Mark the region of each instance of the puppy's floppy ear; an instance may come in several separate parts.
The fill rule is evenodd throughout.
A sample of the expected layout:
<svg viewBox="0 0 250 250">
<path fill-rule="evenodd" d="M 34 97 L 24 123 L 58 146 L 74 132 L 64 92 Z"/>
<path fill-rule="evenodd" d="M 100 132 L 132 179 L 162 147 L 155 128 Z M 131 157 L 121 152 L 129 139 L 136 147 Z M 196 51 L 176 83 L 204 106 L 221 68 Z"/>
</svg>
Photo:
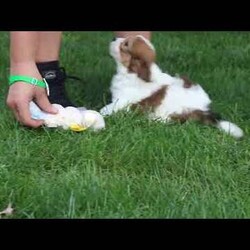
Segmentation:
<svg viewBox="0 0 250 250">
<path fill-rule="evenodd" d="M 147 82 L 151 81 L 150 80 L 150 68 L 151 64 L 155 61 L 155 52 L 142 38 L 138 37 L 137 37 L 134 41 L 130 49 L 131 59 L 129 67 L 128 67 L 130 72 L 134 72 L 138 74 L 138 78 L 139 77 Z"/>
<path fill-rule="evenodd" d="M 133 57 L 137 57 L 148 63 L 152 63 L 155 61 L 156 57 L 154 49 L 150 47 L 150 45 L 146 43 L 146 41 L 142 40 L 144 39 L 140 37 L 136 37 L 134 40 L 134 41 L 131 48 L 131 53 Z"/>
<path fill-rule="evenodd" d="M 150 80 L 150 64 L 145 61 L 141 59 L 131 57 L 130 64 L 128 68 L 130 72 L 132 72 L 137 73 L 138 77 L 142 79 L 147 82 L 151 81 Z"/>
</svg>

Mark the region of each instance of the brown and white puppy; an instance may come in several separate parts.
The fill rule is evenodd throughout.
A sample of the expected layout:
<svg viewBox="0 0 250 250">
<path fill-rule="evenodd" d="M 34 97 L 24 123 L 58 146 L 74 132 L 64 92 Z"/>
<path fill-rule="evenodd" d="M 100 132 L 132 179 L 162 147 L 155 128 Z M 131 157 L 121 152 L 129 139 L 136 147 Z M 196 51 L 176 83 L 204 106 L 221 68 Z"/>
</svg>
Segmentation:
<svg viewBox="0 0 250 250">
<path fill-rule="evenodd" d="M 211 101 L 208 95 L 199 84 L 194 84 L 185 77 L 174 77 L 162 72 L 156 63 L 156 55 L 154 47 L 150 41 L 141 36 L 136 37 L 118 38 L 110 44 L 110 53 L 116 62 L 117 66 L 117 71 L 112 80 L 111 86 L 112 102 L 100 110 L 102 115 L 110 115 L 114 112 L 124 109 L 128 111 L 132 109 L 137 108 L 148 113 L 151 119 L 165 121 L 177 121 L 184 122 L 190 119 L 198 121 L 204 124 L 214 126 L 238 139 L 243 136 L 243 131 L 236 125 L 230 122 L 221 120 L 215 114 L 211 112 L 210 107 Z"/>
</svg>

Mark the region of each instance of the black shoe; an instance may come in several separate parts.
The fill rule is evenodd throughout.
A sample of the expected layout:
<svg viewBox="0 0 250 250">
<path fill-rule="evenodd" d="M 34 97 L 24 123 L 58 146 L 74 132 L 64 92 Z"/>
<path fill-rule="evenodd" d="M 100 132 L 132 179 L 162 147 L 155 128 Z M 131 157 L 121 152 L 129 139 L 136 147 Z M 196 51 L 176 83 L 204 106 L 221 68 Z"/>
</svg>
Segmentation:
<svg viewBox="0 0 250 250">
<path fill-rule="evenodd" d="M 71 79 L 80 80 L 82 80 L 77 77 L 67 75 L 64 68 L 60 66 L 59 70 L 50 70 L 42 72 L 41 73 L 42 75 L 46 80 L 49 86 L 49 90 L 50 94 L 48 98 L 51 103 L 54 104 L 59 104 L 65 107 L 71 106 L 75 107 L 77 106 L 70 101 L 66 92 L 65 83 L 66 79 L 71 78 Z"/>
</svg>

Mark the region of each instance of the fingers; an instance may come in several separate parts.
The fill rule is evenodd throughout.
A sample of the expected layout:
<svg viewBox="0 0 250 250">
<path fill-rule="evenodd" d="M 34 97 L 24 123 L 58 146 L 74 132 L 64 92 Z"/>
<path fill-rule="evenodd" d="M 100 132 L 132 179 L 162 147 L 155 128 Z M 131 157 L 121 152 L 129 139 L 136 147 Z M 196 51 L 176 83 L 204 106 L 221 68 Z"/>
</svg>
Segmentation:
<svg viewBox="0 0 250 250">
<path fill-rule="evenodd" d="M 6 101 L 7 105 L 12 111 L 17 121 L 26 126 L 36 128 L 42 125 L 43 125 L 43 121 L 39 120 L 33 120 L 30 113 L 29 108 L 29 103 L 30 98 L 26 88 L 21 88 L 17 85 L 15 86 L 11 86 L 9 90 L 8 96 Z"/>
<path fill-rule="evenodd" d="M 43 125 L 44 121 L 40 120 L 35 120 L 31 118 L 31 115 L 29 109 L 29 103 L 27 102 L 20 102 L 22 103 L 17 104 L 14 113 L 16 112 L 19 120 L 23 125 L 35 128 L 39 127 Z"/>
<path fill-rule="evenodd" d="M 18 83 L 13 84 L 15 85 L 10 86 L 8 95 L 7 99 L 7 103 L 8 107 L 12 110 L 16 119 L 21 123 L 26 126 L 36 128 L 44 124 L 44 120 L 36 120 L 31 118 L 30 107 L 29 108 L 30 102 L 31 100 L 35 100 L 37 104 L 40 108 L 46 112 L 54 114 L 58 112 L 56 108 L 51 105 L 47 97 L 45 90 L 40 88 L 41 87 L 36 87 L 20 82 Z"/>
<path fill-rule="evenodd" d="M 27 111 L 24 110 L 24 106 L 23 108 L 21 104 L 21 108 L 20 106 L 13 107 L 15 108 L 10 108 L 12 111 L 17 121 L 26 126 L 29 126 L 35 128 L 39 127 L 43 125 L 43 121 L 41 120 L 37 120 L 31 119 L 29 112 L 29 110 Z"/>
<path fill-rule="evenodd" d="M 56 114 L 58 112 L 57 108 L 52 105 L 49 101 L 47 96 L 45 95 L 47 94 L 40 94 L 42 95 L 38 95 L 40 96 L 36 98 L 36 102 L 39 107 L 44 111 L 52 114 Z"/>
<path fill-rule="evenodd" d="M 31 116 L 29 108 L 29 101 L 23 101 L 16 105 L 16 107 L 14 113 L 16 113 L 17 119 L 24 125 L 35 128 L 42 126 L 44 123 L 44 121 L 42 120 L 35 120 L 31 118 Z M 45 93 L 38 94 L 38 97 L 35 98 L 37 105 L 44 111 L 49 113 L 56 114 L 58 111 L 49 101 Z"/>
</svg>

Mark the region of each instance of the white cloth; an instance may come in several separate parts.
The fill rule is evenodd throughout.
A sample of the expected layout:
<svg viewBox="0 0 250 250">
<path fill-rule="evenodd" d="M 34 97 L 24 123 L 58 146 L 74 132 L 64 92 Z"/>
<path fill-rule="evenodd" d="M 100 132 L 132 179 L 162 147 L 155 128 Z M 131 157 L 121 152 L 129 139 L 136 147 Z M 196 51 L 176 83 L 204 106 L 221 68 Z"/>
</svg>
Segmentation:
<svg viewBox="0 0 250 250">
<path fill-rule="evenodd" d="M 53 128 L 60 127 L 64 129 L 70 129 L 74 126 L 78 126 L 80 128 L 89 128 L 95 131 L 97 131 L 105 128 L 105 122 L 103 116 L 99 112 L 92 110 L 87 110 L 86 108 L 82 107 L 77 108 L 73 107 L 67 107 L 65 108 L 58 104 L 53 104 L 58 110 L 58 114 L 50 114 L 43 112 L 34 102 L 30 102 L 30 107 L 31 117 L 34 119 L 40 119 L 45 121 L 45 126 Z"/>
</svg>

